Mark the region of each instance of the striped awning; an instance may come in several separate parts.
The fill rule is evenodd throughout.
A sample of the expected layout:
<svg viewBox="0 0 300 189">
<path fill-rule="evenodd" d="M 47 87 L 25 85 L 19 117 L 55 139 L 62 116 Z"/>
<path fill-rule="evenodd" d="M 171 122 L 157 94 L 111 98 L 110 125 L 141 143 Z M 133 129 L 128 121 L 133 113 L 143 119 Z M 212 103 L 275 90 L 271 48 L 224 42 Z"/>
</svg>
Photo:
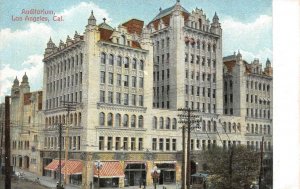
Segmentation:
<svg viewBox="0 0 300 189">
<path fill-rule="evenodd" d="M 104 161 L 103 163 L 102 161 L 102 166 L 99 170 L 99 177 L 102 178 L 114 178 L 125 177 L 121 163 L 118 161 Z M 94 177 L 98 177 L 98 171 L 95 165 L 94 166 Z"/>
<path fill-rule="evenodd" d="M 82 162 L 78 160 L 68 160 L 64 167 L 63 168 L 61 172 L 62 174 L 71 175 L 78 174 L 82 174 L 82 170 L 83 166 Z"/>
<path fill-rule="evenodd" d="M 45 170 L 56 171 L 59 166 L 59 160 L 54 159 L 52 162 L 45 167 L 44 168 Z M 61 161 L 61 165 L 63 168 L 64 164 L 64 162 L 62 159 Z"/>
</svg>

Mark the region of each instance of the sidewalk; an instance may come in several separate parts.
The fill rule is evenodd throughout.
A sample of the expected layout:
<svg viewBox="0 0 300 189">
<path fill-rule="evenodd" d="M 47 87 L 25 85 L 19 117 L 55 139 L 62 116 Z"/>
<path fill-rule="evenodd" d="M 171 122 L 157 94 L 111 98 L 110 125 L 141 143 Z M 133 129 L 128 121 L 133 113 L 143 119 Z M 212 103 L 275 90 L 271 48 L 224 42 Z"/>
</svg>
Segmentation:
<svg viewBox="0 0 300 189">
<path fill-rule="evenodd" d="M 35 181 L 38 177 L 39 178 L 40 184 L 44 186 L 48 187 L 52 189 L 56 189 L 56 186 L 57 180 L 54 179 L 50 177 L 44 176 L 38 176 L 33 173 L 30 172 L 22 169 L 16 168 L 15 167 L 15 172 L 23 172 L 24 174 L 24 178 L 31 181 Z M 164 186 L 167 189 L 180 189 L 180 187 L 178 184 L 177 187 L 174 183 L 174 185 L 158 185 L 157 184 L 156 189 L 163 189 Z M 81 185 L 76 186 L 74 185 L 67 185 L 66 184 L 65 189 L 80 189 L 81 187 Z M 128 187 L 124 187 L 124 189 L 140 189 L 139 186 L 130 186 Z M 146 186 L 146 189 L 154 189 L 154 186 L 152 185 L 148 186 Z M 117 189 L 115 188 L 104 188 L 107 189 Z M 94 189 L 97 189 L 97 187 L 94 187 Z"/>
</svg>

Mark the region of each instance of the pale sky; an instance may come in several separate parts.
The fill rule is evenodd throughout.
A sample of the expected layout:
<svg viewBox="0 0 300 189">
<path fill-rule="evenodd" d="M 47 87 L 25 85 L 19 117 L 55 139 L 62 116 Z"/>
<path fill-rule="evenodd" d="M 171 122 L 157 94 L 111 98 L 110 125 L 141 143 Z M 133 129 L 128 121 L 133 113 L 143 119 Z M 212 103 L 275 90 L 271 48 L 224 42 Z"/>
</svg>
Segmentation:
<svg viewBox="0 0 300 189">
<path fill-rule="evenodd" d="M 51 35 L 53 42 L 57 44 L 61 38 L 65 42 L 67 35 L 73 36 L 76 29 L 81 35 L 84 30 L 91 10 L 93 10 L 98 24 L 102 22 L 103 17 L 107 18 L 107 22 L 113 27 L 132 18 L 143 19 L 147 25 L 159 12 L 160 7 L 164 9 L 174 5 L 177 0 L 97 0 L 93 1 L 67 0 L 62 1 L 56 0 L 16 0 L 11 2 L 5 1 L 0 4 L 0 10 L 5 10 L 0 13 L 1 20 L 0 25 L 0 81 L 1 85 L 0 92 L 0 102 L 3 102 L 3 96 L 9 94 L 13 80 L 17 75 L 20 81 L 25 72 L 27 73 L 32 90 L 38 90 L 42 89 L 42 75 L 43 65 L 42 60 L 45 47 Z M 215 11 L 218 14 L 223 31 L 223 56 L 231 55 L 235 51 L 240 50 L 244 59 L 250 62 L 255 58 L 259 58 L 263 65 L 268 57 L 272 61 L 272 1 L 270 0 L 207 0 L 180 0 L 181 5 L 190 12 L 197 7 L 203 11 L 211 21 Z M 46 15 L 51 20 L 48 22 L 30 22 L 23 19 L 27 15 L 21 14 L 23 9 L 41 9 L 54 11 L 57 16 L 63 15 L 64 22 L 54 22 L 51 15 Z M 23 17 L 22 21 L 11 21 L 19 16 Z"/>
</svg>

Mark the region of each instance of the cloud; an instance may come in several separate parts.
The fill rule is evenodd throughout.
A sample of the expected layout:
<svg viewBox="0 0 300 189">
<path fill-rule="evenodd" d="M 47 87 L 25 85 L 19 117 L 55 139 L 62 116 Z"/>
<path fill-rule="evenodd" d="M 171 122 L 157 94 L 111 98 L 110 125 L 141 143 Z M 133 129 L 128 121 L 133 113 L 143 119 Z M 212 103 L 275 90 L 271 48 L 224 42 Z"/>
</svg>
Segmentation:
<svg viewBox="0 0 300 189">
<path fill-rule="evenodd" d="M 223 35 L 224 43 L 223 41 L 224 52 L 224 56 L 231 54 L 237 49 L 239 49 L 244 53 L 244 57 L 251 58 L 258 58 L 262 60 L 266 60 L 267 58 L 272 59 L 272 50 L 270 49 L 272 46 L 272 17 L 267 15 L 260 15 L 257 19 L 252 22 L 246 23 L 239 21 L 237 21 L 230 17 L 225 18 L 222 24 L 223 31 Z"/>
<path fill-rule="evenodd" d="M 0 70 L 0 81 L 1 85 L 0 92 L 0 96 L 3 97 L 4 95 L 8 95 L 13 84 L 13 81 L 17 75 L 19 81 L 21 82 L 23 76 L 25 72 L 28 76 L 29 80 L 31 86 L 37 83 L 41 87 L 43 79 L 43 61 L 42 63 L 43 56 L 39 55 L 31 55 L 21 64 L 24 65 L 29 65 L 29 67 L 24 68 L 20 69 L 16 69 L 12 68 L 9 64 L 4 64 L 2 68 Z M 1 97 L 0 101 L 4 100 Z"/>
</svg>

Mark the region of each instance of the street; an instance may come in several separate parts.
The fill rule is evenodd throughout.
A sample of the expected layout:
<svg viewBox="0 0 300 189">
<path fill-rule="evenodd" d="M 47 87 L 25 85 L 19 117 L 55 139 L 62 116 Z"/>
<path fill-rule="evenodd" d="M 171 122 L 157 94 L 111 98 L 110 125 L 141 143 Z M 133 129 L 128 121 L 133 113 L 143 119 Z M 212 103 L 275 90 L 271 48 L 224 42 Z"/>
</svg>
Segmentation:
<svg viewBox="0 0 300 189">
<path fill-rule="evenodd" d="M 11 188 L 14 189 L 34 189 L 32 188 L 37 189 L 50 189 L 47 187 L 43 186 L 31 181 L 24 179 L 22 179 L 12 178 L 12 183 Z M 0 189 L 4 189 L 4 183 L 5 185 L 4 177 L 5 176 L 0 176 Z"/>
</svg>

